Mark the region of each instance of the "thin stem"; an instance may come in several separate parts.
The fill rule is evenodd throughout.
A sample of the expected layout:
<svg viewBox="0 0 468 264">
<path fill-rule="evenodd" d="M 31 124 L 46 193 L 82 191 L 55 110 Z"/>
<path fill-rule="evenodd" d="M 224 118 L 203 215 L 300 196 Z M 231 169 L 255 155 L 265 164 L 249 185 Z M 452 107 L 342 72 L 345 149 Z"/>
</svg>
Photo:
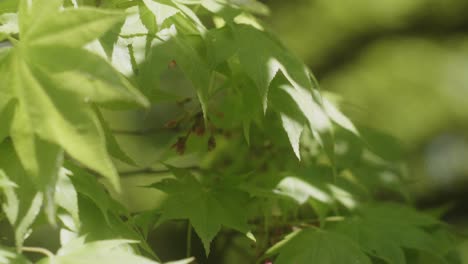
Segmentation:
<svg viewBox="0 0 468 264">
<path fill-rule="evenodd" d="M 141 174 L 162 174 L 171 173 L 171 170 L 169 169 L 162 169 L 158 170 L 149 168 L 144 168 L 142 169 L 135 170 L 131 171 L 127 171 L 119 172 L 119 175 L 124 177 L 127 176 L 131 176 Z M 183 169 L 196 171 L 201 170 L 201 168 L 197 166 L 192 166 L 190 167 L 184 167 L 179 169 Z"/>
<path fill-rule="evenodd" d="M 44 248 L 36 247 L 21 247 L 20 251 L 22 251 L 38 253 L 45 255 L 51 259 L 55 258 L 54 257 L 54 254 L 48 250 Z"/>
<path fill-rule="evenodd" d="M 191 249 L 192 231 L 192 227 L 189 219 L 187 222 L 187 229 L 186 246 L 186 256 L 188 259 L 191 255 Z"/>
<path fill-rule="evenodd" d="M 143 33 L 135 33 L 131 34 L 123 34 L 119 35 L 119 37 L 124 38 L 129 38 L 140 37 L 153 36 L 153 34 Z"/>
<path fill-rule="evenodd" d="M 136 75 L 138 75 L 138 67 L 134 54 L 134 49 L 132 44 L 128 44 L 127 47 L 129 52 L 131 65 L 132 67 L 133 73 Z"/>
<path fill-rule="evenodd" d="M 115 134 L 132 135 L 137 136 L 141 136 L 154 134 L 164 132 L 169 132 L 167 131 L 174 132 L 178 132 L 179 130 L 180 129 L 172 128 L 153 128 L 155 129 L 137 130 L 126 130 L 112 129 L 111 132 L 113 132 Z"/>
<path fill-rule="evenodd" d="M 215 73 L 213 70 L 210 75 L 209 81 L 208 92 L 208 93 L 212 93 L 213 87 L 214 89 L 215 77 Z"/>
</svg>

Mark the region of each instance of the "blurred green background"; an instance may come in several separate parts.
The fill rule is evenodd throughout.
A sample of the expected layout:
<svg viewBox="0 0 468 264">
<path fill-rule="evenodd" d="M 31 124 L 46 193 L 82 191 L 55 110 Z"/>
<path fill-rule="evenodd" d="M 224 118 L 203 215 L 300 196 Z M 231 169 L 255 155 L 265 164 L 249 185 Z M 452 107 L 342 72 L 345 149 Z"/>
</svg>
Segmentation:
<svg viewBox="0 0 468 264">
<path fill-rule="evenodd" d="M 411 177 L 410 188 L 418 205 L 423 208 L 438 207 L 446 209 L 445 220 L 456 225 L 460 233 L 468 231 L 468 207 L 465 202 L 468 193 L 468 0 L 357 0 L 353 1 L 333 0 L 292 0 L 286 1 L 270 0 L 265 2 L 271 9 L 271 15 L 266 18 L 268 27 L 292 50 L 309 65 L 319 81 L 323 90 L 334 92 L 340 96 L 342 110 L 356 122 L 391 134 L 401 141 Z M 468 263 L 468 242 L 460 246 L 466 254 L 464 262 Z"/>
</svg>

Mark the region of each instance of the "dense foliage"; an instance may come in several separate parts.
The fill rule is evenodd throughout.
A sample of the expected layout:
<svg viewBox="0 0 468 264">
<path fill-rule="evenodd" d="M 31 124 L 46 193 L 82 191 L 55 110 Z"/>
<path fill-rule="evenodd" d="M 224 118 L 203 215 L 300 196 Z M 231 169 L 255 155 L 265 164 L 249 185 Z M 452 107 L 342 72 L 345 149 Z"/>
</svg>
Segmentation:
<svg viewBox="0 0 468 264">
<path fill-rule="evenodd" d="M 339 101 L 335 95 L 322 93 L 310 71 L 268 31 L 255 16 L 269 13 L 264 5 L 252 0 L 111 0 L 104 1 L 5 0 L 0 3 L 0 185 L 2 192 L 2 221 L 10 223 L 0 250 L 0 263 L 30 263 L 37 260 L 41 263 L 157 263 L 186 258 L 178 263 L 384 263 L 460 263 L 454 249 L 455 239 L 444 223 L 411 207 L 411 198 L 405 190 L 406 173 L 399 154 L 398 144 L 392 137 L 353 123 L 338 110 Z M 186 242 L 176 244 L 176 250 L 150 243 L 151 235 L 161 229 L 173 230 L 167 224 L 184 225 Z M 123 194 L 129 191 L 131 183 L 141 190 L 160 190 L 142 199 L 159 199 L 158 203 L 137 208 L 124 201 Z M 60 235 L 59 249 L 32 244 L 32 238 L 45 225 Z M 30 253 L 42 253 L 47 256 L 40 260 Z M 196 245 L 200 241 L 203 248 L 201 255 Z M 146 176 L 144 184 L 137 176 Z M 170 234 L 165 240 L 176 239 Z"/>
</svg>

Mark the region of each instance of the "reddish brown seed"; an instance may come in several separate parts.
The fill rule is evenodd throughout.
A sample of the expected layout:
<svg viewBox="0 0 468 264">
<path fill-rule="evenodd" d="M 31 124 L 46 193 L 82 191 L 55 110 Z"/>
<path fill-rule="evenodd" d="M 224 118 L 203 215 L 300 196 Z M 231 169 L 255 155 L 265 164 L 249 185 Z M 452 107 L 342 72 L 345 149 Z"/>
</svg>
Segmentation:
<svg viewBox="0 0 468 264">
<path fill-rule="evenodd" d="M 178 121 L 176 120 L 171 120 L 167 122 L 164 125 L 165 128 L 173 128 L 177 127 L 178 123 Z"/>
<path fill-rule="evenodd" d="M 225 130 L 224 135 L 226 138 L 231 138 L 232 136 L 232 132 L 230 131 L 226 131 Z"/>
<path fill-rule="evenodd" d="M 175 150 L 178 154 L 183 155 L 185 151 L 186 146 L 186 142 L 187 138 L 185 137 L 178 137 L 178 139 L 176 143 L 171 146 L 171 148 L 175 149 Z"/>
<path fill-rule="evenodd" d="M 198 124 L 200 125 L 195 126 L 193 131 L 194 131 L 195 134 L 199 136 L 200 136 L 204 135 L 205 131 L 205 126 L 202 124 Z"/>
<path fill-rule="evenodd" d="M 209 151 L 213 150 L 216 146 L 216 141 L 214 136 L 212 134 L 209 138 L 208 143 L 208 149 Z"/>
<path fill-rule="evenodd" d="M 170 61 L 168 65 L 168 68 L 175 68 L 177 65 L 177 63 L 174 59 Z"/>
</svg>

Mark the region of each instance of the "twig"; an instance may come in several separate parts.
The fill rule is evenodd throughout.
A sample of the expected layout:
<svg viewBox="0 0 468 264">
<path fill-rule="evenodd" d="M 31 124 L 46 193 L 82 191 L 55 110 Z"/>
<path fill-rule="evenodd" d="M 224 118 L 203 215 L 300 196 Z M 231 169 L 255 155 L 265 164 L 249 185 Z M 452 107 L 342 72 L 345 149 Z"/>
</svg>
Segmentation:
<svg viewBox="0 0 468 264">
<path fill-rule="evenodd" d="M 160 170 L 149 168 L 142 168 L 144 169 L 140 169 L 131 171 L 127 171 L 119 172 L 119 175 L 123 177 L 130 176 L 132 176 L 140 174 L 162 174 L 171 173 L 171 170 L 169 169 L 158 169 Z M 201 168 L 197 166 L 192 166 L 188 167 L 179 168 L 181 169 L 198 171 L 202 169 Z"/>
<path fill-rule="evenodd" d="M 44 248 L 36 247 L 21 247 L 20 251 L 22 251 L 38 253 L 45 255 L 51 259 L 55 258 L 54 257 L 54 254 L 48 250 Z"/>
<path fill-rule="evenodd" d="M 161 127 L 163 128 L 158 128 L 143 130 L 124 130 L 112 129 L 111 132 L 117 134 L 130 135 L 141 136 L 158 133 L 163 132 L 177 132 L 180 130 L 176 128 L 169 128 Z"/>
</svg>

